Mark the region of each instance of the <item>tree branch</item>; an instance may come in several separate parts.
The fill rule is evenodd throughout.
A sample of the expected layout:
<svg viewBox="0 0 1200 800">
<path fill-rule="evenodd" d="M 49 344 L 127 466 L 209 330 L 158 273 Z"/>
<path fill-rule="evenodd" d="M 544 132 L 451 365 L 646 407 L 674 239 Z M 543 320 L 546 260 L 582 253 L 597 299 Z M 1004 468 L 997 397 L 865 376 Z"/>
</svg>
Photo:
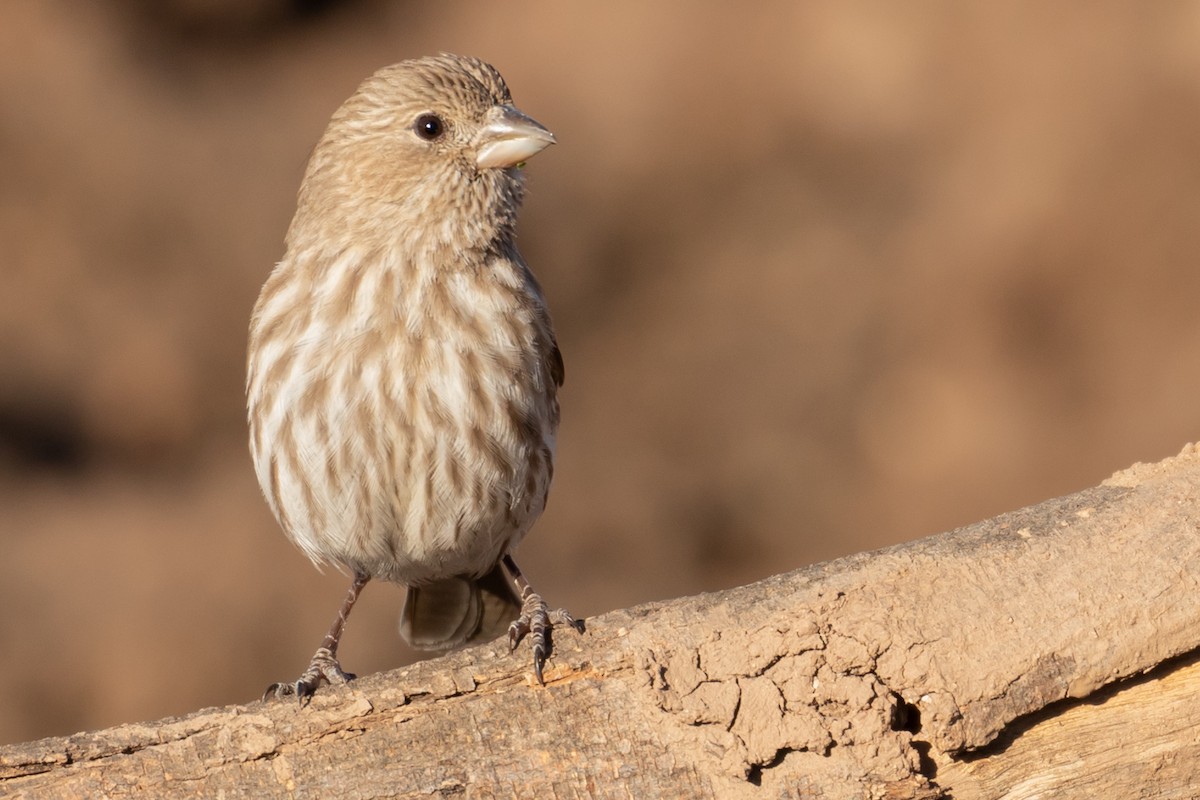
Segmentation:
<svg viewBox="0 0 1200 800">
<path fill-rule="evenodd" d="M 1200 455 L 1191 445 L 1177 458 L 1124 471 L 1100 486 L 925 540 L 809 567 L 736 589 L 613 612 L 589 621 L 586 636 L 560 632 L 544 690 L 532 684 L 524 657 L 510 657 L 499 642 L 320 691 L 307 708 L 276 702 L 208 709 L 182 717 L 0 748 L 0 795 L 47 798 L 152 796 L 359 797 L 857 797 L 930 798 L 1147 796 L 1184 797 L 1200 780 L 1200 657 L 1200 605 L 1196 601 L 1200 562 Z"/>
</svg>

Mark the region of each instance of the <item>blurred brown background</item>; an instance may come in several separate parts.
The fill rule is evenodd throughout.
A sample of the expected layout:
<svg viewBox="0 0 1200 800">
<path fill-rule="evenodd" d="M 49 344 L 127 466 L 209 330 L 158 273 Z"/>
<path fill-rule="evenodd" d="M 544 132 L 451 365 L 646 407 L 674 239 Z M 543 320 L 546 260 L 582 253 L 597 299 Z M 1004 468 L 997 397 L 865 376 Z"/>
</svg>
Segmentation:
<svg viewBox="0 0 1200 800">
<path fill-rule="evenodd" d="M 259 496 L 246 452 L 241 388 L 246 322 L 258 288 L 281 251 L 305 159 L 333 110 L 376 67 L 442 49 L 483 56 L 502 70 L 521 106 L 556 132 L 561 144 L 531 162 L 521 241 L 550 298 L 567 364 L 559 469 L 549 511 L 523 547 L 521 563 L 548 598 L 586 616 L 642 601 L 725 587 L 844 554 L 927 535 L 1093 484 L 1134 461 L 1161 459 L 1196 437 L 1200 374 L 1200 14 L 1194 4 L 785 4 L 495 3 L 284 0 L 132 0 L 89 3 L 7 0 L 0 9 L 0 708 L 0 741 L 21 740 L 252 699 L 271 681 L 294 677 L 308 660 L 346 587 L 339 574 L 319 575 L 280 533 Z M 400 591 L 372 585 L 352 620 L 342 653 L 348 669 L 375 672 L 413 658 L 396 636 Z"/>
</svg>

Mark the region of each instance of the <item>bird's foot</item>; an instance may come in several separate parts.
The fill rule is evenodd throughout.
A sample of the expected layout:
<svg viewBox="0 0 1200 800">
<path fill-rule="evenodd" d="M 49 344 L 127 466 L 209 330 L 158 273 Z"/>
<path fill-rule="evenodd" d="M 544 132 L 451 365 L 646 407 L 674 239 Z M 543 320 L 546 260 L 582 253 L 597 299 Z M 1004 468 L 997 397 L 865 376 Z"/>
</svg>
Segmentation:
<svg viewBox="0 0 1200 800">
<path fill-rule="evenodd" d="M 283 698 L 294 695 L 302 706 L 306 699 L 312 696 L 322 683 L 333 685 L 343 685 L 357 677 L 352 673 L 345 672 L 339 664 L 333 651 L 326 647 L 321 647 L 314 655 L 308 667 L 296 682 L 288 683 L 274 683 L 267 688 L 262 699 Z"/>
<path fill-rule="evenodd" d="M 534 671 L 539 684 L 544 685 L 543 667 L 552 650 L 551 631 L 555 625 L 568 625 L 580 633 L 584 632 L 583 622 L 576 619 L 563 608 L 551 609 L 537 592 L 525 592 L 521 615 L 509 627 L 510 652 L 515 650 L 518 644 L 529 634 L 532 647 Z"/>
</svg>

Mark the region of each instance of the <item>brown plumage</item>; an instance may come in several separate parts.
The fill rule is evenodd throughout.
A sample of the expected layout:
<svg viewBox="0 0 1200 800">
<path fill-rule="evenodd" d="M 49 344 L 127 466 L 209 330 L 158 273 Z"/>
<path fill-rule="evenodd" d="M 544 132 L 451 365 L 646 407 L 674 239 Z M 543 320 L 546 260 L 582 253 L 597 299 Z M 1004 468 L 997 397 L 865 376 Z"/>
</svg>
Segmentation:
<svg viewBox="0 0 1200 800">
<path fill-rule="evenodd" d="M 552 621 L 574 623 L 564 611 L 551 612 L 524 580 L 509 554 L 544 509 L 552 474 L 563 366 L 541 289 L 514 245 L 514 224 L 522 196 L 521 163 L 555 141 L 543 127 L 514 108 L 504 80 L 492 67 L 476 59 L 444 55 L 399 63 L 376 72 L 338 109 L 311 156 L 286 241 L 286 254 L 265 283 L 253 313 L 250 330 L 247 388 L 251 451 L 263 493 L 285 532 L 314 562 L 336 564 L 354 575 L 354 584 L 322 646 L 299 682 L 274 685 L 268 692 L 306 696 L 323 681 L 345 682 L 335 651 L 346 617 L 366 580 L 378 578 L 409 586 L 400 630 L 411 643 L 426 648 L 452 647 L 493 633 L 517 600 L 499 569 L 506 567 L 521 596 L 520 617 L 509 627 L 512 645 L 532 631 L 535 673 L 540 681 Z"/>
</svg>

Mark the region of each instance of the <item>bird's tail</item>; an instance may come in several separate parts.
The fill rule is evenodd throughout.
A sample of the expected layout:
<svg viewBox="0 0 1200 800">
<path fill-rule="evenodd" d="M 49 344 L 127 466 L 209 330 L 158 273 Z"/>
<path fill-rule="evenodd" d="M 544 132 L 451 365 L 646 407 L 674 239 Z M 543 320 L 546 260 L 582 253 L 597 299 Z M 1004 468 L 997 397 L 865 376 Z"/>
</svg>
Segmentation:
<svg viewBox="0 0 1200 800">
<path fill-rule="evenodd" d="M 482 577 L 458 576 L 408 588 L 400 623 L 401 636 L 411 645 L 417 648 L 434 650 L 449 649 L 473 642 L 491 640 L 502 634 L 519 613 L 520 605 L 516 594 L 501 567 L 498 565 Z"/>
</svg>

